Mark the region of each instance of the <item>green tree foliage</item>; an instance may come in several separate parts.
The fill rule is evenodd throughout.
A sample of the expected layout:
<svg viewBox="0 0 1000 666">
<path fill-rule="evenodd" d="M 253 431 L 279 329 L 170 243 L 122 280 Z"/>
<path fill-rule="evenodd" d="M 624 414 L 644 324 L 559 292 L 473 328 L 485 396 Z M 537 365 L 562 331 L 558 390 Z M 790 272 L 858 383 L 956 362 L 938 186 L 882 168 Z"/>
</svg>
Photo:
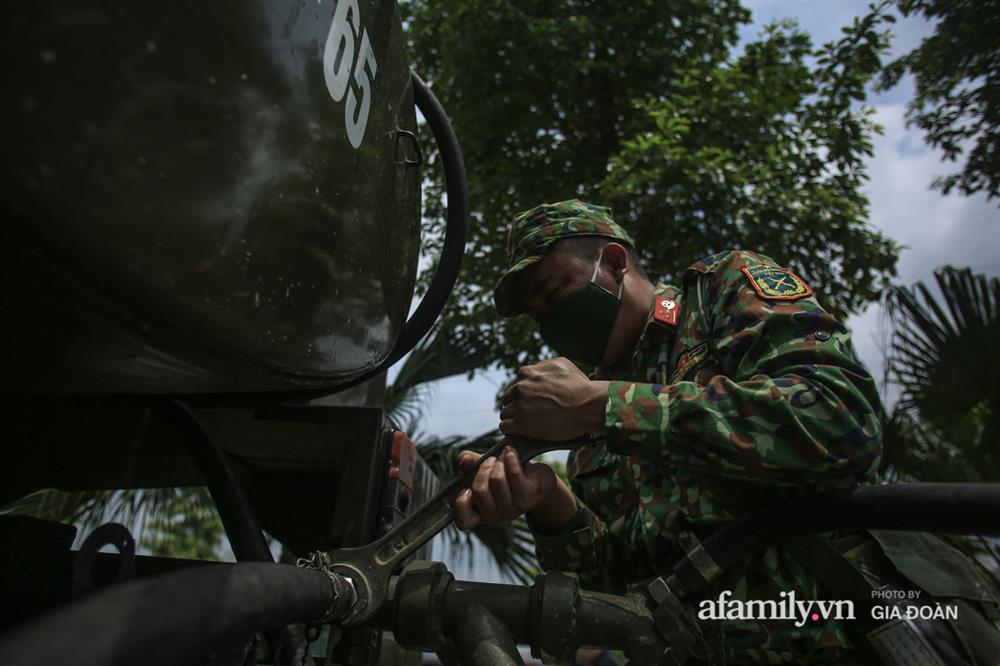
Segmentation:
<svg viewBox="0 0 1000 666">
<path fill-rule="evenodd" d="M 578 196 L 600 202 L 611 201 L 637 236 L 647 267 L 658 278 L 675 279 L 683 267 L 715 250 L 737 246 L 765 250 L 801 271 L 841 313 L 855 311 L 878 295 L 881 284 L 894 273 L 896 246 L 866 226 L 863 159 L 871 150 L 872 123 L 858 102 L 864 99 L 864 85 L 878 68 L 886 37 L 877 30 L 882 12 L 848 29 L 843 39 L 818 51 L 819 62 L 809 65 L 813 51 L 806 36 L 787 24 L 771 29 L 739 58 L 732 57 L 738 29 L 750 16 L 737 2 L 700 0 L 666 3 L 527 2 L 512 0 L 414 0 L 405 5 L 414 68 L 429 81 L 451 115 L 469 170 L 473 218 L 466 262 L 444 324 L 456 346 L 511 368 L 536 360 L 543 350 L 531 324 L 523 318 L 498 322 L 492 307 L 491 290 L 505 264 L 505 234 L 512 213 L 534 204 Z M 441 190 L 440 176 L 431 174 L 425 198 L 432 219 Z M 431 249 L 439 234 L 427 234 Z"/>
<path fill-rule="evenodd" d="M 818 51 L 818 67 L 806 65 L 813 52 L 808 36 L 790 23 L 773 25 L 736 60 L 716 66 L 695 65 L 683 72 L 669 98 L 646 100 L 640 105 L 651 121 L 650 128 L 625 141 L 621 151 L 611 159 L 609 172 L 599 190 L 633 232 L 649 263 L 674 280 L 693 258 L 735 247 L 756 249 L 792 266 L 814 286 L 826 304 L 844 313 L 881 296 L 881 279 L 892 273 L 896 258 L 895 245 L 866 226 L 868 201 L 862 190 L 866 178 L 864 158 L 872 154 L 870 110 L 855 108 L 852 100 L 864 100 L 866 83 L 878 70 L 885 37 L 875 29 L 880 19 L 872 15 L 847 29 L 845 38 Z"/>
<path fill-rule="evenodd" d="M 84 537 L 104 522 L 116 522 L 124 524 L 133 534 L 141 552 L 158 555 L 194 559 L 219 559 L 224 532 L 223 526 L 207 489 L 203 487 L 135 489 L 106 491 L 65 491 L 46 489 L 31 494 L 0 510 L 0 514 L 29 515 L 53 521 L 75 524 Z"/>
<path fill-rule="evenodd" d="M 907 122 L 923 130 L 928 143 L 943 150 L 946 160 L 956 161 L 964 157 L 964 164 L 958 173 L 935 178 L 932 184 L 946 194 L 955 189 L 966 195 L 982 191 L 991 199 L 1000 196 L 1000 38 L 1000 3 L 995 0 L 898 0 L 899 9 L 904 16 L 920 16 L 936 22 L 935 31 L 916 48 L 887 66 L 880 83 L 882 90 L 896 85 L 907 72 L 914 76 L 916 93 L 907 110 Z"/>
<path fill-rule="evenodd" d="M 146 523 L 145 545 L 152 555 L 176 557 L 190 559 L 218 559 L 225 533 L 221 520 L 207 488 L 202 487 L 172 489 L 162 499 L 163 504 Z"/>
</svg>

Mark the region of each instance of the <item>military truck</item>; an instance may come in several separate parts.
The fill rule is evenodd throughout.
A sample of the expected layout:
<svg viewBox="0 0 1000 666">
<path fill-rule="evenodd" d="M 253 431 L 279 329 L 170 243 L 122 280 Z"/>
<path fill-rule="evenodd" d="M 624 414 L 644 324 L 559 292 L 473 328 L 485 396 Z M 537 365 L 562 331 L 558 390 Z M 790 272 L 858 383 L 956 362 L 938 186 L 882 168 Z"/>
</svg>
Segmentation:
<svg viewBox="0 0 1000 666">
<path fill-rule="evenodd" d="M 3 183 L 2 270 L 7 285 L 0 338 L 4 352 L 5 429 L 0 506 L 46 487 L 72 491 L 209 486 L 238 561 L 270 561 L 262 530 L 295 554 L 367 544 L 422 502 L 438 483 L 407 438 L 379 407 L 387 370 L 426 334 L 450 293 L 464 246 L 467 203 L 460 152 L 443 111 L 407 64 L 399 9 L 394 2 L 346 0 L 342 2 L 82 3 L 47 0 L 11 11 L 2 28 L 10 60 Z M 5 629 L 117 580 L 176 570 L 192 563 L 135 555 L 130 535 L 111 529 L 73 551 L 74 527 L 10 515 L 0 520 L 2 624 Z M 432 285 L 409 319 L 421 242 L 422 147 L 417 135 L 417 107 L 434 132 L 449 180 L 447 233 Z M 96 552 L 109 543 L 122 548 L 120 556 Z"/>
<path fill-rule="evenodd" d="M 0 515 L 0 664 L 107 664 L 400 663 L 432 650 L 446 663 L 520 664 L 519 643 L 547 663 L 572 663 L 578 645 L 623 649 L 636 664 L 677 664 L 705 657 L 684 604 L 746 554 L 785 534 L 857 529 L 920 530 L 997 534 L 1000 496 L 995 486 L 905 485 L 856 489 L 759 512 L 686 546 L 687 556 L 643 593 L 617 596 L 580 590 L 573 576 L 542 574 L 531 587 L 457 582 L 441 564 L 415 561 L 430 538 L 451 522 L 451 501 L 469 482 L 472 472 L 439 487 L 410 440 L 380 407 L 386 372 L 432 328 L 454 285 L 464 246 L 468 204 L 461 153 L 444 111 L 407 62 L 400 11 L 393 0 L 237 0 L 120 3 L 40 0 L 9 10 L 2 28 L 8 63 L 0 251 L 4 279 L 0 383 L 6 400 L 0 507 L 43 489 L 84 491 L 207 486 L 237 561 L 231 564 L 144 555 L 125 526 L 107 522 L 78 540 L 73 526 L 28 516 Z M 421 245 L 421 180 L 425 164 L 417 108 L 433 136 L 447 184 L 446 234 L 431 285 L 410 315 Z M 580 443 L 516 440 L 523 458 Z M 298 558 L 298 566 L 274 562 L 265 532 Z M 904 630 L 889 641 L 920 640 Z"/>
</svg>

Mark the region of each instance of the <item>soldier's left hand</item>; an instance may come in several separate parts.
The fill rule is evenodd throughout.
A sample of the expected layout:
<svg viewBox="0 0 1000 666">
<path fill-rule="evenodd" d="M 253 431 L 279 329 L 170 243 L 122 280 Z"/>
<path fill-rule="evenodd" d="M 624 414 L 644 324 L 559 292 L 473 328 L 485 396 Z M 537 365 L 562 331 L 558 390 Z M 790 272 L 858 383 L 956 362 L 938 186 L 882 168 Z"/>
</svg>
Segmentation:
<svg viewBox="0 0 1000 666">
<path fill-rule="evenodd" d="M 568 359 L 561 357 L 520 368 L 515 381 L 504 394 L 499 428 L 504 434 L 517 435 L 553 441 L 563 441 L 604 429 L 604 412 L 607 399 L 608 382 L 592 381 Z"/>
</svg>

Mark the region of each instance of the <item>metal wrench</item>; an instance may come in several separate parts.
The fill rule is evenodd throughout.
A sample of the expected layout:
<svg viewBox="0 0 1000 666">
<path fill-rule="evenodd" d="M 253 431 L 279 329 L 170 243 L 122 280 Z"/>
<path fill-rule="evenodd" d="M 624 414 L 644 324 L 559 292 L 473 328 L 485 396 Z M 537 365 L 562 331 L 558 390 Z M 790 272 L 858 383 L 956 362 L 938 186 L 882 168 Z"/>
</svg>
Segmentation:
<svg viewBox="0 0 1000 666">
<path fill-rule="evenodd" d="M 387 596 L 390 577 L 407 557 L 448 526 L 454 519 L 454 502 L 462 491 L 470 487 L 479 468 L 488 458 L 498 456 L 507 445 L 513 446 L 522 464 L 547 451 L 577 448 L 590 438 L 588 434 L 575 439 L 559 442 L 509 436 L 486 451 L 473 467 L 451 481 L 430 500 L 380 538 L 366 546 L 316 553 L 310 559 L 324 568 L 327 572 L 349 579 L 358 597 L 342 616 L 330 618 L 346 626 L 359 624 L 375 616 Z"/>
</svg>

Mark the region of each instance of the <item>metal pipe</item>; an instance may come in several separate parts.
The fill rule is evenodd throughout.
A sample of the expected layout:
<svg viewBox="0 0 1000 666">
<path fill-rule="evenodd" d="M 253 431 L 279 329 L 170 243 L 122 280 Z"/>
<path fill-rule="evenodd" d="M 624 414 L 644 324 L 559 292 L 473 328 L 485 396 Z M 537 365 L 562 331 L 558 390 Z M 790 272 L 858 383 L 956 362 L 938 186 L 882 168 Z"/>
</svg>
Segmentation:
<svg viewBox="0 0 1000 666">
<path fill-rule="evenodd" d="M 476 649 L 509 653 L 503 645 L 530 644 L 534 655 L 547 659 L 546 663 L 565 663 L 582 646 L 624 650 L 635 663 L 657 663 L 666 647 L 657 631 L 644 598 L 638 595 L 620 596 L 579 590 L 577 579 L 564 574 L 550 573 L 538 577 L 532 586 L 455 581 L 443 564 L 415 561 L 390 583 L 391 601 L 377 619 L 379 626 L 393 631 L 397 640 L 407 648 L 440 652 L 454 642 L 462 663 L 481 663 L 467 660 Z M 477 648 L 487 630 L 497 633 L 496 625 L 503 627 L 503 634 L 496 633 L 500 644 Z M 471 631 L 474 639 L 469 645 L 457 645 L 463 631 Z M 503 661 L 487 661 L 483 663 L 508 663 Z M 482 658 L 503 659 L 495 655 Z"/>
<path fill-rule="evenodd" d="M 634 642 L 637 632 L 659 638 L 650 614 L 638 597 L 625 597 L 589 591 L 581 591 L 577 621 L 577 632 L 580 639 L 580 647 L 588 647 L 612 649 L 626 649 Z M 633 655 L 632 660 L 642 663 L 637 657 Z"/>
<path fill-rule="evenodd" d="M 638 597 L 634 598 L 581 590 L 577 607 L 573 609 L 562 609 L 564 618 L 574 613 L 581 646 L 614 649 L 626 649 L 636 627 L 648 625 L 649 630 L 653 631 L 651 616 Z M 534 586 L 526 586 L 454 581 L 448 589 L 446 601 L 450 616 L 477 604 L 485 607 L 510 629 L 515 640 L 520 643 L 528 643 L 532 638 L 531 609 Z"/>
<path fill-rule="evenodd" d="M 0 664 L 7 666 L 60 666 L 70 661 L 76 666 L 130 666 L 141 663 L 147 666 L 174 666 L 199 662 L 213 651 L 247 640 L 255 633 L 321 617 L 336 599 L 329 577 L 320 572 L 281 564 L 245 563 L 228 566 L 203 566 L 125 583 L 55 610 L 6 635 L 0 645 Z"/>
<path fill-rule="evenodd" d="M 247 497 L 233 471 L 228 456 L 209 435 L 200 420 L 186 404 L 179 400 L 165 400 L 157 403 L 157 407 L 173 427 L 204 477 L 213 500 L 216 506 L 235 557 L 239 561 L 273 562 L 273 556 Z"/>
<path fill-rule="evenodd" d="M 448 616 L 448 634 L 455 646 L 459 663 L 463 666 L 525 666 L 516 644 L 507 626 L 501 621 L 482 604 L 472 603 L 454 609 Z"/>
<path fill-rule="evenodd" d="M 447 609 L 446 614 L 450 617 L 473 605 L 484 605 L 511 631 L 518 642 L 525 643 L 530 639 L 530 629 L 532 594 L 532 587 L 524 586 L 463 581 L 454 581 L 449 585 L 445 601 Z"/>
</svg>

